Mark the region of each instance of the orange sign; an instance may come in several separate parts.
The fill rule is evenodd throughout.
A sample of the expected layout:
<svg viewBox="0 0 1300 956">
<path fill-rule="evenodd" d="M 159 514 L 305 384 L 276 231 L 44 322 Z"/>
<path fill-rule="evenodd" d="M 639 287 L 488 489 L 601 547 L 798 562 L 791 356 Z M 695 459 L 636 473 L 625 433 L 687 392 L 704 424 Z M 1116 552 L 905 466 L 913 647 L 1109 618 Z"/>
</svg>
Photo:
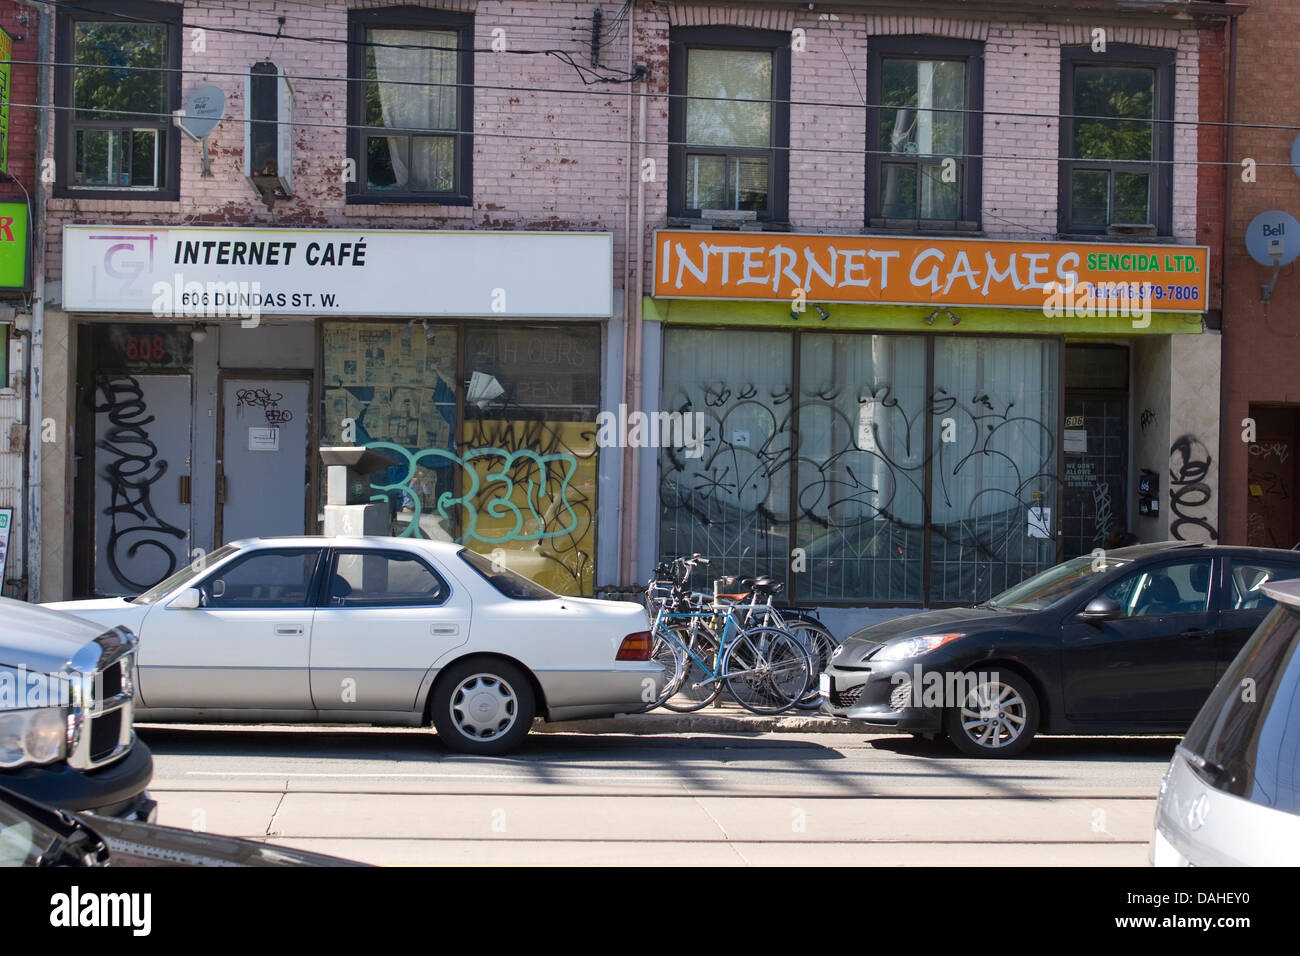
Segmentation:
<svg viewBox="0 0 1300 956">
<path fill-rule="evenodd" d="M 655 236 L 654 296 L 661 298 L 709 298 L 734 300 L 832 302 L 903 305 L 991 307 L 1041 309 L 1053 301 L 1057 307 L 1105 309 L 1119 302 L 1148 303 L 1153 311 L 1205 312 L 1208 299 L 1208 249 L 1202 246 L 949 239 L 911 237 L 658 230 Z"/>
</svg>

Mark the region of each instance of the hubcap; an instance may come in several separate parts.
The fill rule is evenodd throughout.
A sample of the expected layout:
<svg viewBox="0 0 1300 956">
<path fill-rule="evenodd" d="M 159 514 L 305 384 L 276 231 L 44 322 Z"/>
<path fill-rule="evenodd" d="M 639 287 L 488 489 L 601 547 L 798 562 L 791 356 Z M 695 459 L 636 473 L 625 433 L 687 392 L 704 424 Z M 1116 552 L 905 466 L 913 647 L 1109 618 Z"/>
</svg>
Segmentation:
<svg viewBox="0 0 1300 956">
<path fill-rule="evenodd" d="M 457 729 L 468 737 L 481 740 L 493 739 L 507 733 L 516 722 L 518 707 L 516 695 L 509 684 L 496 675 L 480 673 L 468 677 L 459 684 L 451 695 L 450 714 Z"/>
<path fill-rule="evenodd" d="M 962 729 L 970 739 L 983 748 L 998 749 L 1006 747 L 1019 738 L 1027 721 L 1027 706 L 1024 700 L 1013 687 L 996 680 L 988 680 L 977 685 L 967 698 L 960 711 Z"/>
</svg>

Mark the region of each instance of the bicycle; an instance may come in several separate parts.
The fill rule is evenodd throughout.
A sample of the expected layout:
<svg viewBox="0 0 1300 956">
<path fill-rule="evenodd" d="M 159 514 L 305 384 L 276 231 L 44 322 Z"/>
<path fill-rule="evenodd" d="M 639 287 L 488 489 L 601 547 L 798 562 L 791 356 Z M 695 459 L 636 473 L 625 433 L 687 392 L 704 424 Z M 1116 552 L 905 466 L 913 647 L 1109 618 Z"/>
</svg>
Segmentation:
<svg viewBox="0 0 1300 956">
<path fill-rule="evenodd" d="M 681 713 L 699 710 L 717 699 L 724 685 L 733 698 L 745 708 L 757 714 L 776 714 L 789 709 L 803 700 L 813 679 L 813 659 L 804 643 L 786 629 L 760 624 L 743 624 L 737 613 L 743 606 L 712 600 L 705 594 L 686 590 L 691 568 L 708 561 L 696 555 L 675 560 L 671 569 L 661 564 L 647 589 L 647 600 L 657 607 L 652 632 L 666 660 L 672 646 L 683 666 L 658 704 Z M 671 581 L 663 581 L 664 572 L 672 573 Z M 721 633 L 715 629 L 720 618 Z"/>
</svg>

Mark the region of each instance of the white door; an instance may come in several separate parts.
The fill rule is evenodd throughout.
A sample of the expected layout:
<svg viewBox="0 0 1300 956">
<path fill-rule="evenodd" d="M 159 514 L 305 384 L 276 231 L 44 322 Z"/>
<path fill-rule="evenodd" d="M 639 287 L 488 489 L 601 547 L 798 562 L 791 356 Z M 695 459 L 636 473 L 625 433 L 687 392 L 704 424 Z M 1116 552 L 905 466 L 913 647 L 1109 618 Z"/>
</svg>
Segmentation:
<svg viewBox="0 0 1300 956">
<path fill-rule="evenodd" d="M 304 488 L 309 480 L 307 453 L 309 420 L 308 405 L 310 388 L 307 380 L 249 378 L 225 379 L 222 386 L 222 429 L 218 468 L 218 506 L 219 538 L 221 543 L 257 536 L 296 535 L 305 532 Z"/>
<path fill-rule="evenodd" d="M 187 480 L 191 451 L 191 381 L 189 375 L 105 373 L 96 379 L 94 398 L 94 555 L 92 587 L 101 595 L 137 595 L 187 564 L 190 526 Z"/>
<path fill-rule="evenodd" d="M 468 640 L 471 611 L 469 594 L 445 573 L 440 573 L 420 556 L 403 550 L 355 549 L 335 549 L 321 603 L 315 614 L 311 655 L 311 684 L 314 703 L 318 710 L 409 711 L 424 706 L 418 696 L 423 677 L 438 658 Z"/>
<path fill-rule="evenodd" d="M 271 548 L 254 550 L 211 571 L 198 582 L 203 606 L 188 610 L 157 606 L 144 618 L 137 663 L 144 705 L 151 708 L 262 709 L 310 710 L 309 660 L 312 635 L 314 592 L 322 548 Z"/>
</svg>

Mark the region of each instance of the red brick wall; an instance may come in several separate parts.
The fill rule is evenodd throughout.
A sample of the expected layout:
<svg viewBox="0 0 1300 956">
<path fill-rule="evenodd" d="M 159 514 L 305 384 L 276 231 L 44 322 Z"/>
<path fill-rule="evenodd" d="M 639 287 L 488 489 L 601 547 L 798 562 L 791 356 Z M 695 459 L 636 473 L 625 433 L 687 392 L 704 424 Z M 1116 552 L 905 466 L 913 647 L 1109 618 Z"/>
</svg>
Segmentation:
<svg viewBox="0 0 1300 956">
<path fill-rule="evenodd" d="M 1242 183 L 1240 166 L 1227 167 L 1232 197 L 1224 320 L 1224 387 L 1221 477 L 1221 539 L 1226 543 L 1246 543 L 1249 448 L 1242 440 L 1242 420 L 1248 416 L 1250 403 L 1300 403 L 1300 275 L 1297 263 L 1282 269 L 1269 304 L 1261 303 L 1261 286 L 1271 279 L 1272 269 L 1255 263 L 1245 251 L 1244 236 L 1247 225 L 1260 211 L 1283 210 L 1300 219 L 1300 180 L 1289 164 L 1295 130 L 1238 127 L 1235 134 L 1233 163 L 1252 157 L 1258 164 L 1256 183 Z M 1300 7 L 1291 0 L 1253 0 L 1239 22 L 1236 75 L 1236 121 L 1240 124 L 1300 125 L 1292 91 L 1300 86 L 1300 62 L 1295 55 L 1296 36 L 1300 31 Z"/>
<path fill-rule="evenodd" d="M 11 66 L 8 159 L 8 172 L 18 179 L 30 195 L 35 189 L 36 128 L 37 114 L 34 110 L 12 104 L 35 104 L 37 100 L 37 67 L 29 65 Z M 13 39 L 13 60 L 32 63 L 38 60 L 38 14 L 33 8 L 22 6 L 9 0 L 0 0 L 0 25 Z M 0 200 L 20 200 L 25 198 L 23 190 L 6 177 L 0 176 Z"/>
</svg>

